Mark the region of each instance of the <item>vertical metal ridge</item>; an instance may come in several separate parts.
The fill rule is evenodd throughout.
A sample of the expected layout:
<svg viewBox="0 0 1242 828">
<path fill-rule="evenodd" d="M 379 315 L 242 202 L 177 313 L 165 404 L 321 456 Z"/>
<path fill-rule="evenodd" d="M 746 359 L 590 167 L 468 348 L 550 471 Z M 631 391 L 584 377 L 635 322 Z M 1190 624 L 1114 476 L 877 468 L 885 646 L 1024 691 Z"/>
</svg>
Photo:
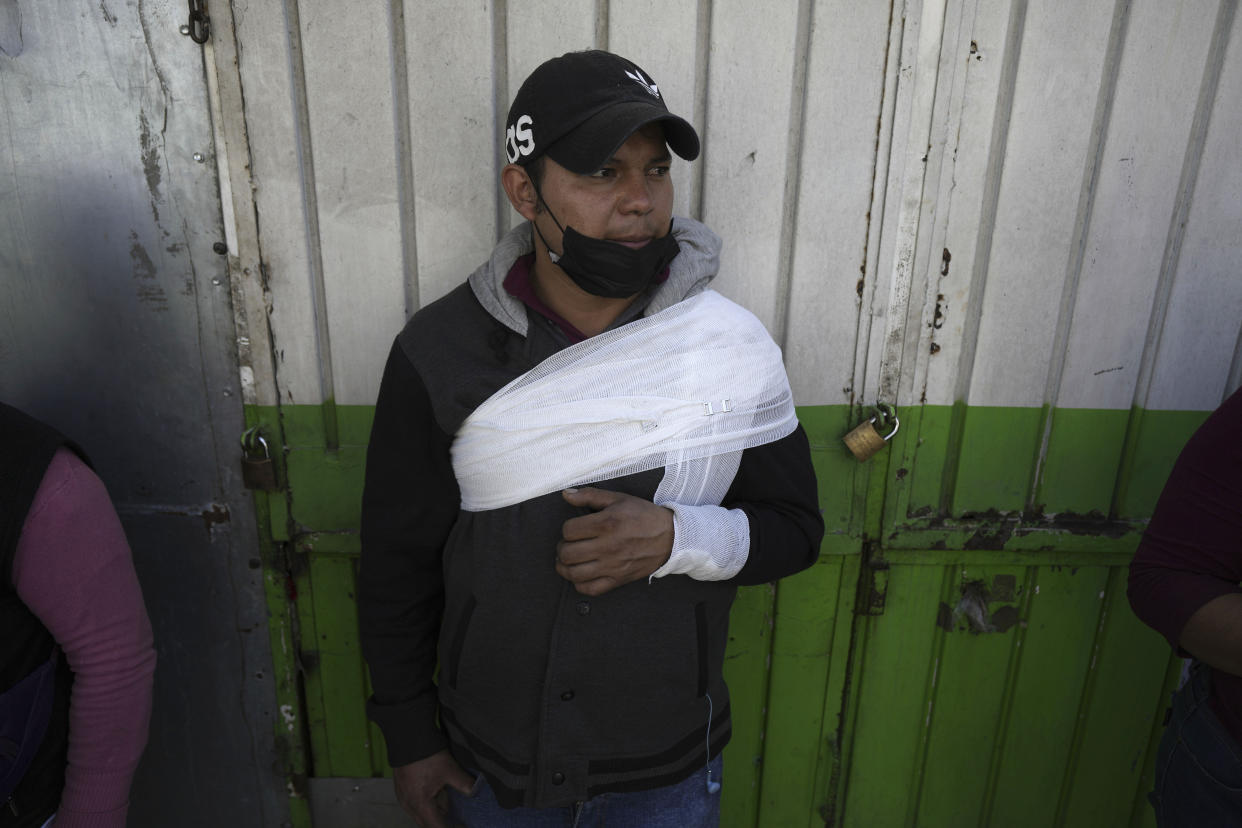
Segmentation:
<svg viewBox="0 0 1242 828">
<path fill-rule="evenodd" d="M 1084 168 L 1073 231 L 1046 380 L 1040 427 L 1040 436 L 1026 498 L 1027 509 L 1035 508 L 1040 492 L 1040 483 L 1049 446 L 1052 427 L 1068 354 L 1070 332 L 1078 297 L 1087 242 L 1103 155 L 1108 136 L 1115 92 L 1118 81 L 1130 14 L 1131 0 L 1116 0 L 1114 8 L 1090 134 L 1090 151 Z"/>
<path fill-rule="evenodd" d="M 335 396 L 332 351 L 329 329 L 322 247 L 321 229 L 318 218 L 318 204 L 305 69 L 304 65 L 298 0 L 283 0 L 289 50 L 291 86 L 294 94 L 294 125 L 299 176 L 307 235 L 309 274 L 312 291 L 312 309 L 315 317 L 316 349 L 319 364 L 321 401 L 323 408 L 326 447 L 334 450 L 339 444 L 334 402 Z"/>
<path fill-rule="evenodd" d="M 1222 398 L 1222 402 L 1227 398 L 1236 390 L 1242 386 L 1242 325 L 1240 325 L 1238 338 L 1236 343 L 1226 384 Z"/>
<path fill-rule="evenodd" d="M 415 182 L 410 121 L 412 112 L 409 91 L 409 74 L 404 9 L 404 0 L 390 0 L 390 55 L 392 63 L 395 140 L 397 166 L 398 202 L 405 310 L 407 320 L 420 306 L 418 267 Z"/>
<path fill-rule="evenodd" d="M 1149 719 L 1151 723 L 1149 734 L 1146 743 L 1147 749 L 1143 757 L 1142 771 L 1135 775 L 1135 781 L 1130 818 L 1125 824 L 1131 826 L 1146 824 L 1150 817 L 1152 806 L 1148 798 L 1152 776 L 1147 775 L 1149 771 L 1154 771 L 1155 760 L 1165 729 L 1164 719 L 1170 707 L 1172 693 L 1177 689 L 1183 668 L 1183 660 L 1174 652 L 1169 652 L 1164 678 Z"/>
<path fill-rule="evenodd" d="M 702 148 L 698 163 L 691 166 L 691 176 L 689 209 L 690 217 L 702 221 L 706 177 L 704 172 L 710 147 L 710 138 L 707 127 L 708 102 L 710 91 L 710 48 L 712 25 L 712 0 L 698 0 L 697 11 L 695 53 L 695 70 L 694 122 L 702 137 Z"/>
<path fill-rule="evenodd" d="M 1100 605 L 1095 633 L 1092 643 L 1090 660 L 1081 691 L 1068 755 L 1058 796 L 1053 825 L 1064 825 L 1071 795 L 1073 791 L 1090 711 L 1097 685 L 1099 660 L 1103 649 L 1102 642 L 1113 616 L 1113 605 L 1119 592 L 1124 593 L 1125 587 L 1122 573 L 1127 570 L 1122 566 L 1110 567 Z"/>
<path fill-rule="evenodd" d="M 819 745 L 819 771 L 815 786 L 815 801 L 820 802 L 819 813 L 824 823 L 830 825 L 842 825 L 845 801 L 844 768 L 852 755 L 857 693 L 851 693 L 851 681 L 862 681 L 861 665 L 854 667 L 855 653 L 861 661 L 863 651 L 855 647 L 859 621 L 856 611 L 857 591 L 862 554 L 853 554 L 840 557 L 840 578 L 836 592 L 838 610 L 834 617 L 829 643 L 832 649 L 829 659 Z M 851 697 L 856 701 L 851 708 Z M 834 666 L 841 668 L 834 673 Z"/>
<path fill-rule="evenodd" d="M 950 423 L 948 449 L 942 478 L 941 495 L 942 507 L 946 511 L 953 498 L 961 460 L 959 455 L 965 426 L 966 405 L 970 391 L 981 322 L 984 296 L 1010 124 L 1027 9 L 1027 0 L 1013 0 L 1006 35 L 1005 58 L 999 83 L 983 192 L 980 226 L 976 239 L 967 306 L 964 312 L 962 347 L 958 362 L 954 393 L 954 412 Z"/>
<path fill-rule="evenodd" d="M 884 210 L 891 164 L 893 134 L 902 49 L 900 42 L 905 36 L 905 6 L 898 15 L 897 3 L 901 0 L 889 0 L 889 15 L 886 27 L 885 50 L 881 65 L 880 99 L 877 106 L 875 138 L 867 212 L 865 218 L 855 333 L 855 348 L 850 386 L 850 407 L 861 404 L 872 391 L 867 386 L 867 374 L 869 365 L 871 328 L 873 323 L 878 264 L 882 239 L 882 214 Z M 900 35 L 894 35 L 900 25 Z M 895 38 L 897 49 L 893 49 Z"/>
<path fill-rule="evenodd" d="M 1172 213 L 1140 363 L 1138 375 L 1109 515 L 1117 518 L 1124 503 L 1133 471 L 1144 412 L 1147 406 L 1181 252 L 1187 221 L 1221 75 L 1230 32 L 1239 0 L 1221 0 L 1206 57 L 1203 75 L 1187 141 L 1174 209 Z"/>
<path fill-rule="evenodd" d="M 1194 192 L 1224 62 L 1226 47 L 1237 7 L 1237 0 L 1221 0 L 1206 58 L 1203 76 L 1189 134 L 1174 208 L 1164 251 L 1135 390 L 1134 403 L 1136 407 L 1146 407 L 1177 270 Z"/>
<path fill-rule="evenodd" d="M 787 346 L 792 283 L 793 251 L 798 214 L 802 164 L 804 148 L 808 67 L 812 34 L 814 0 L 799 0 L 796 38 L 794 48 L 794 70 L 792 79 L 788 137 L 786 147 L 786 159 L 781 228 L 778 251 L 773 338 L 784 351 Z"/>
<path fill-rule="evenodd" d="M 898 24 L 897 5 L 901 0 L 890 0 L 882 69 L 881 95 L 878 107 L 870 188 L 863 240 L 863 258 L 860 270 L 858 315 L 856 324 L 854 368 L 850 386 L 851 405 L 863 402 L 869 393 L 874 398 L 874 392 L 867 385 L 871 351 L 871 328 L 874 322 L 880 251 L 883 239 L 883 218 L 892 163 L 894 132 L 903 41 L 906 35 L 906 5 L 902 6 L 900 18 L 900 34 L 897 38 L 897 49 L 893 50 L 895 30 Z"/>
<path fill-rule="evenodd" d="M 493 91 L 493 137 L 502 135 L 508 108 L 508 73 L 507 0 L 492 0 Z M 493 176 L 495 239 L 497 243 L 507 230 L 508 200 L 500 183 L 501 174 L 504 164 L 498 149 L 493 151 Z"/>
<path fill-rule="evenodd" d="M 915 747 L 912 777 L 907 788 L 909 793 L 905 825 L 917 825 L 930 742 L 931 727 L 938 690 L 940 673 L 948 633 L 937 624 L 933 635 L 932 658 L 925 683 L 923 706 L 926 712 L 923 726 L 919 732 Z M 952 564 L 942 566 L 941 602 L 952 606 L 952 592 L 958 567 Z"/>
<path fill-rule="evenodd" d="M 773 690 L 773 670 L 772 666 L 773 656 L 776 646 L 776 638 L 780 616 L 780 608 L 781 586 L 779 582 L 769 583 L 770 591 L 770 601 L 768 605 L 772 622 L 771 633 L 767 638 L 765 657 L 766 671 L 763 684 L 762 725 L 763 735 L 770 731 L 770 721 L 775 707 L 770 702 Z M 766 771 L 768 767 L 760 763 L 757 774 L 756 789 L 756 812 L 762 811 Z"/>
<path fill-rule="evenodd" d="M 609 50 L 610 32 L 610 0 L 595 0 L 595 22 L 594 45 L 595 49 Z"/>
<path fill-rule="evenodd" d="M 861 700 L 861 686 L 864 681 L 870 635 L 874 617 L 857 611 L 862 602 L 860 594 L 864 587 L 863 569 L 870 566 L 872 552 L 870 543 L 864 543 L 861 555 L 847 557 L 847 566 L 843 568 L 843 578 L 851 563 L 856 560 L 855 584 L 850 605 L 842 610 L 850 613 L 850 633 L 845 676 L 843 681 L 840 713 L 838 718 L 841 737 L 838 759 L 833 768 L 829 781 L 829 794 L 832 798 L 834 818 L 841 818 L 831 824 L 842 824 L 848 816 L 845 811 L 852 773 L 854 741 Z"/>
<path fill-rule="evenodd" d="M 992 823 L 992 811 L 995 804 L 999 774 L 1012 713 L 1015 692 L 1027 630 L 1027 624 L 1019 624 L 1014 627 L 1014 637 L 1006 670 L 1001 709 L 989 761 L 988 773 L 980 809 L 979 828 L 988 828 Z M 1039 566 L 1027 566 L 1026 571 L 1026 584 L 1019 617 L 1025 621 L 1029 620 L 1034 596 L 1038 588 Z"/>
</svg>

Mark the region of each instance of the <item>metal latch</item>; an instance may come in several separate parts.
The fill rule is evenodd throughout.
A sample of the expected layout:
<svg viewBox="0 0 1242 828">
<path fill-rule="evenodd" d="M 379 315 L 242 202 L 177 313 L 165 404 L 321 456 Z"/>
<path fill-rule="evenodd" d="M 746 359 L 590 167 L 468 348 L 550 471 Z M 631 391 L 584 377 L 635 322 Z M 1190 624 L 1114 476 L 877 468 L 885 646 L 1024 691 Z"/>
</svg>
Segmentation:
<svg viewBox="0 0 1242 828">
<path fill-rule="evenodd" d="M 194 42 L 201 45 L 206 43 L 210 34 L 210 22 L 207 13 L 205 0 L 188 0 L 189 10 L 188 22 L 180 27 L 181 34 L 189 36 Z"/>
<path fill-rule="evenodd" d="M 277 489 L 276 471 L 267 442 L 262 433 L 261 427 L 255 427 L 245 430 L 240 438 L 243 452 L 242 463 L 242 477 L 245 488 L 263 491 L 272 491 Z"/>
</svg>

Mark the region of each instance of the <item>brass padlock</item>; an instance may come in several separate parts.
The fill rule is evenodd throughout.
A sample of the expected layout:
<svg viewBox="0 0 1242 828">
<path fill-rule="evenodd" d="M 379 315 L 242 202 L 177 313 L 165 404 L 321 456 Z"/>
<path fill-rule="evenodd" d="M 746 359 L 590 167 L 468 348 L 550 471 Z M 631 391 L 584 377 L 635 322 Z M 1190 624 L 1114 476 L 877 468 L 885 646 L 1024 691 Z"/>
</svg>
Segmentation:
<svg viewBox="0 0 1242 828">
<path fill-rule="evenodd" d="M 860 463 L 868 460 L 882 449 L 897 432 L 899 427 L 899 420 L 891 405 L 881 403 L 876 406 L 876 414 L 846 434 L 842 439 L 847 447 Z M 888 434 L 881 434 L 880 428 L 888 430 Z M 881 425 L 877 428 L 877 420 Z M 891 421 L 891 430 L 888 429 Z"/>
<path fill-rule="evenodd" d="M 243 454 L 242 463 L 242 475 L 244 487 L 252 490 L 271 491 L 278 489 L 275 468 L 266 440 L 256 427 L 243 432 L 242 439 Z"/>
</svg>

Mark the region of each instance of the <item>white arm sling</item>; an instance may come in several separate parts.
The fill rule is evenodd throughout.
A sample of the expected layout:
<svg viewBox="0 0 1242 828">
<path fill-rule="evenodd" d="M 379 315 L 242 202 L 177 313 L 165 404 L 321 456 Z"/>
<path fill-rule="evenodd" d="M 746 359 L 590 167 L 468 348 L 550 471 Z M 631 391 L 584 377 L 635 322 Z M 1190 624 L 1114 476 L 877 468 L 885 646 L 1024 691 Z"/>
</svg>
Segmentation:
<svg viewBox="0 0 1242 828">
<path fill-rule="evenodd" d="M 688 520 L 675 506 L 718 506 L 735 476 L 742 450 L 777 440 L 793 432 L 797 422 L 779 348 L 753 314 L 709 289 L 662 311 L 566 348 L 500 389 L 468 416 L 455 436 L 451 451 L 464 511 L 482 511 L 501 508 L 556 491 L 661 467 L 666 471 L 653 499 Z"/>
</svg>

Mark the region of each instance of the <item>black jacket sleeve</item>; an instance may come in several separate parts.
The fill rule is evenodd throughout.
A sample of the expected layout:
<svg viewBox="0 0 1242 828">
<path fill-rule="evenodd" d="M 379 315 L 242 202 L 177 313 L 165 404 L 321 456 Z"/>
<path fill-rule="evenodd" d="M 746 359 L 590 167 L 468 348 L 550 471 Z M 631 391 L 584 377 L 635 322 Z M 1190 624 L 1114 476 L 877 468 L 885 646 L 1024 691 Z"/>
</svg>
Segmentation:
<svg viewBox="0 0 1242 828">
<path fill-rule="evenodd" d="M 750 539 L 749 553 L 745 564 L 732 580 L 739 585 L 750 585 L 773 581 L 807 568 L 817 560 L 824 531 L 824 524 L 818 501 L 817 483 L 810 456 L 809 439 L 800 424 L 792 433 L 780 440 L 745 450 L 733 482 L 722 503 L 726 508 L 741 508 L 748 516 Z"/>
<path fill-rule="evenodd" d="M 437 699 L 433 676 L 437 660 L 437 641 L 444 601 L 441 551 L 457 516 L 460 497 L 449 454 L 451 439 L 437 425 L 424 383 L 399 346 L 394 344 L 383 374 L 368 451 L 361 520 L 361 558 L 358 594 L 361 647 L 370 671 L 373 692 L 367 712 L 385 735 L 389 761 L 394 767 L 424 758 L 448 746 L 436 723 Z"/>
</svg>

